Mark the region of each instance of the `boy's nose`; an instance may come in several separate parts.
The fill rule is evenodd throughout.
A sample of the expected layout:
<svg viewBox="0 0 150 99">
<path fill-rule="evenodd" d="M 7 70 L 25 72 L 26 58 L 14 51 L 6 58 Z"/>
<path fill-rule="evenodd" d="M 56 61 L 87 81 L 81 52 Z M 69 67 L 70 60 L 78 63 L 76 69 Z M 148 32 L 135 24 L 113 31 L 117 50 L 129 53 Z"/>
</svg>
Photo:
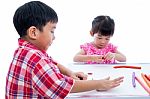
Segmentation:
<svg viewBox="0 0 150 99">
<path fill-rule="evenodd" d="M 54 34 L 52 40 L 55 40 L 55 37 Z"/>
</svg>

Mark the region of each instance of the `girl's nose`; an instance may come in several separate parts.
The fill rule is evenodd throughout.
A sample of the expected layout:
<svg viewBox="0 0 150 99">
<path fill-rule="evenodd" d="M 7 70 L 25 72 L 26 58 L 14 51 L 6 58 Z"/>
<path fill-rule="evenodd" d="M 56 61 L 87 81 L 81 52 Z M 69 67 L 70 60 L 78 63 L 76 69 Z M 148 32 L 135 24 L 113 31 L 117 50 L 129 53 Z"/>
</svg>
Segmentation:
<svg viewBox="0 0 150 99">
<path fill-rule="evenodd" d="M 102 42 L 103 44 L 107 41 L 105 40 L 101 40 L 101 44 Z"/>
</svg>

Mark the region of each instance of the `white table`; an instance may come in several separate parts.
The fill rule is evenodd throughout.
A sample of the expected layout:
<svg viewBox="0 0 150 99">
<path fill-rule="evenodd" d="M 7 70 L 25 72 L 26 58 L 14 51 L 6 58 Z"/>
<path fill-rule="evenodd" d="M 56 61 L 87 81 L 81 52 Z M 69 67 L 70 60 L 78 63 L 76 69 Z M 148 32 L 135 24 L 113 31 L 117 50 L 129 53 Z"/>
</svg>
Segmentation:
<svg viewBox="0 0 150 99">
<path fill-rule="evenodd" d="M 68 69 L 69 68 L 74 71 L 81 71 L 85 73 L 93 73 L 93 79 L 101 79 L 105 78 L 109 76 L 111 77 L 111 79 L 121 76 L 124 76 L 124 80 L 122 84 L 121 82 L 121 85 L 113 89 L 106 91 L 101 92 L 93 91 L 84 92 L 78 93 L 70 93 L 67 97 L 67 99 L 71 99 L 71 98 L 75 99 L 82 98 L 95 99 L 99 98 L 108 99 L 108 98 L 115 99 L 125 98 L 126 99 L 131 99 L 135 98 L 140 99 L 150 99 L 150 95 L 146 92 L 140 84 L 136 81 L 136 85 L 135 89 L 132 85 L 132 74 L 134 71 L 136 76 L 137 76 L 146 84 L 141 76 L 141 73 L 149 74 L 150 76 L 150 63 L 127 63 L 109 64 L 90 64 L 76 63 L 72 63 L 68 65 Z M 136 69 L 124 68 L 120 68 L 116 69 L 112 67 L 119 65 L 126 65 L 139 66 L 143 67 L 140 69 Z"/>
</svg>

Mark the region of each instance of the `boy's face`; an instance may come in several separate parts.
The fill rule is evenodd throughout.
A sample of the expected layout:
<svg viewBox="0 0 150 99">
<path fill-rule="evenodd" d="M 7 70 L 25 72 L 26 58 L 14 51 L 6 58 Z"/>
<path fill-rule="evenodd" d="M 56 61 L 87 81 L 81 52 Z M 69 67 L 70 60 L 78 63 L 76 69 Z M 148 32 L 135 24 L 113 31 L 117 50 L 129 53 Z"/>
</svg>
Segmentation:
<svg viewBox="0 0 150 99">
<path fill-rule="evenodd" d="M 100 35 L 97 33 L 95 34 L 94 35 L 94 43 L 97 48 L 103 48 L 109 43 L 111 36 L 106 36 Z"/>
<path fill-rule="evenodd" d="M 56 25 L 58 23 L 52 23 L 48 22 L 43 28 L 43 31 L 41 31 L 37 30 L 38 33 L 36 34 L 38 35 L 36 39 L 36 43 L 35 43 L 38 48 L 42 50 L 45 50 L 45 52 L 52 43 L 55 38 L 54 33 L 54 29 L 55 31 Z"/>
</svg>

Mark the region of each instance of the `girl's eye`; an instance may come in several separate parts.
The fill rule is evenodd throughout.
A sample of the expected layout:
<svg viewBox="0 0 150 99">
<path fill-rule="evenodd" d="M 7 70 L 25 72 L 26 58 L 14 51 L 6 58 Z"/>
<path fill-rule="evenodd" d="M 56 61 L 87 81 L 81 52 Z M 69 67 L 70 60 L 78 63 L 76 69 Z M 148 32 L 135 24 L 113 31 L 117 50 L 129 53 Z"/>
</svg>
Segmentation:
<svg viewBox="0 0 150 99">
<path fill-rule="evenodd" d="M 101 39 L 103 38 L 99 38 L 97 39 Z"/>
<path fill-rule="evenodd" d="M 100 37 L 95 37 L 98 39 L 103 39 Z"/>
</svg>

